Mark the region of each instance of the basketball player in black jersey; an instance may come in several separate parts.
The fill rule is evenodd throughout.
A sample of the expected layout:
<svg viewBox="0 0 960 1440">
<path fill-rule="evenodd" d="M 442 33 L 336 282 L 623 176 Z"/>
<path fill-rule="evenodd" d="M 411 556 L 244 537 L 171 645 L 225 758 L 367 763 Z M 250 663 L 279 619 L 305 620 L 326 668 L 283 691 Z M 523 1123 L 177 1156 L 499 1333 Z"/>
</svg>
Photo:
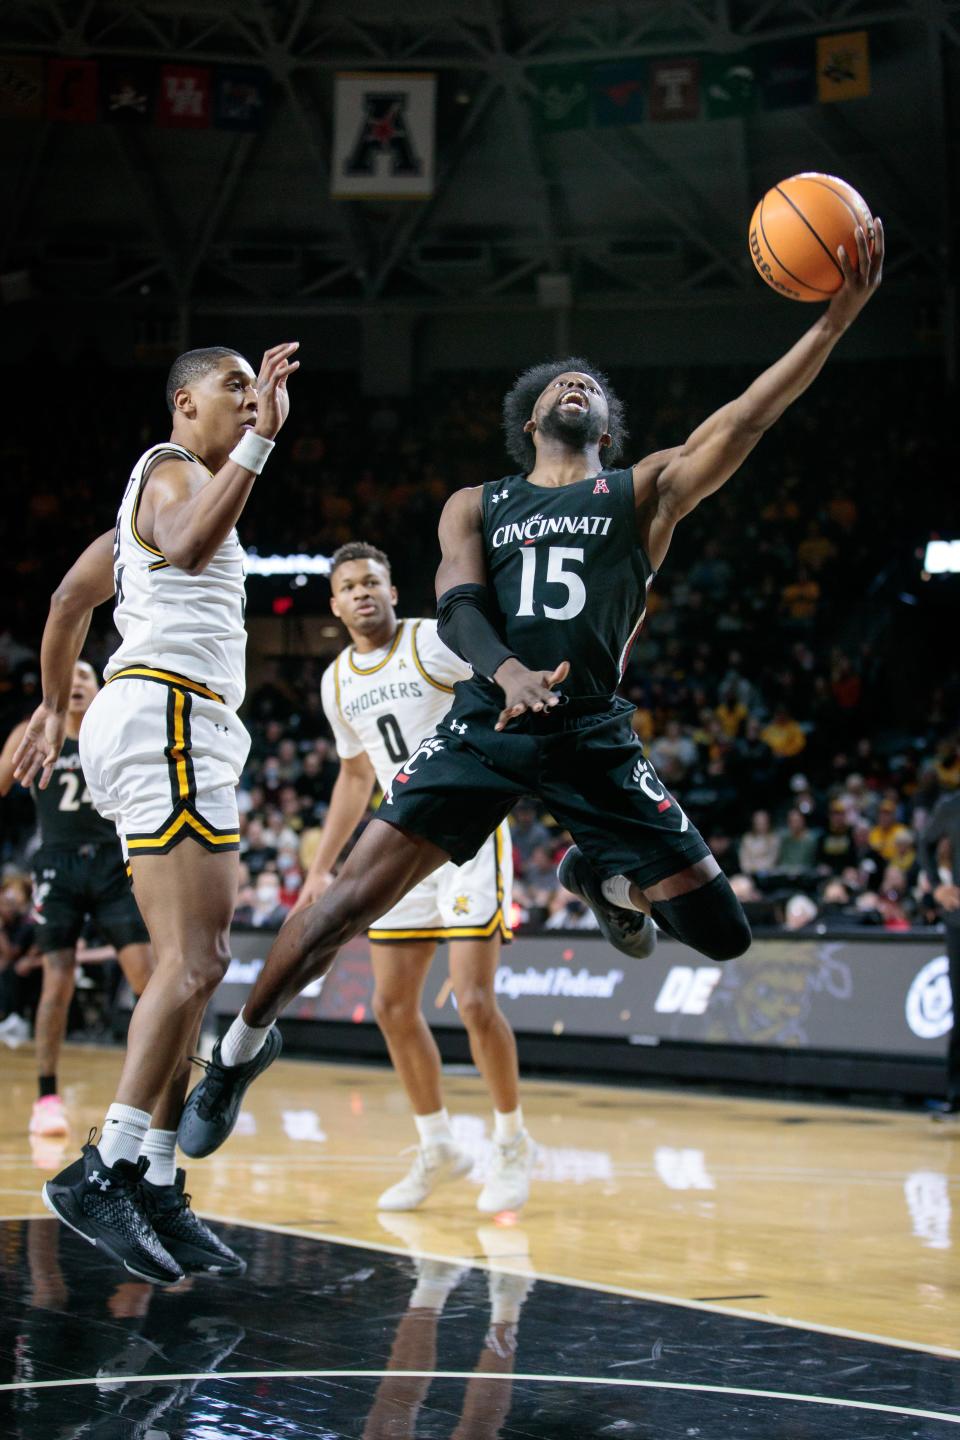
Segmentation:
<svg viewBox="0 0 960 1440">
<path fill-rule="evenodd" d="M 152 971 L 149 938 L 126 875 L 121 848 L 113 824 L 101 818 L 95 810 L 80 767 L 78 738 L 81 722 L 99 688 L 93 667 L 82 661 L 75 665 L 63 747 L 52 768 L 52 783 L 44 790 L 34 781 L 32 791 L 42 844 L 34 856 L 34 907 L 38 918 L 37 939 L 43 958 L 43 984 L 35 1022 L 35 1042 L 39 1089 L 29 1125 L 31 1135 L 45 1137 L 67 1134 L 69 1122 L 56 1084 L 58 1061 L 75 985 L 76 945 L 86 920 L 91 919 L 105 939 L 116 948 L 120 965 L 135 997 L 143 991 Z M 0 755 L 0 795 L 7 795 L 14 782 L 13 758 L 28 725 L 26 720 L 12 730 Z"/>
<path fill-rule="evenodd" d="M 642 619 L 647 588 L 666 556 L 676 523 L 733 476 L 764 433 L 815 379 L 837 342 L 879 285 L 884 249 L 882 224 L 877 220 L 874 256 L 857 228 L 857 268 L 840 248 L 843 284 L 823 313 L 796 344 L 736 399 L 709 417 L 682 445 L 649 455 L 628 469 L 605 469 L 603 452 L 615 456 L 621 429 L 621 409 L 604 378 L 579 360 L 543 366 L 522 376 L 504 404 L 508 443 L 524 472 L 452 495 L 439 522 L 442 558 L 437 577 L 439 636 L 474 667 L 474 677 L 457 685 L 455 703 L 438 728 L 399 769 L 382 807 L 323 899 L 292 918 L 282 930 L 230 1036 L 236 1063 L 224 1068 L 216 1051 L 207 1075 L 188 1100 L 180 1133 L 189 1127 L 191 1153 L 209 1153 L 230 1133 L 247 1083 L 268 1063 L 270 1049 L 260 1054 L 274 1020 L 305 985 L 328 969 L 338 949 L 448 858 L 462 864 L 525 792 L 538 795 L 576 842 L 561 864 L 560 881 L 590 904 L 609 942 L 631 956 L 650 954 L 653 918 L 659 928 L 715 961 L 743 954 L 752 938 L 743 911 L 708 847 L 655 775 L 630 724 L 631 706 L 614 695 L 631 642 Z"/>
</svg>

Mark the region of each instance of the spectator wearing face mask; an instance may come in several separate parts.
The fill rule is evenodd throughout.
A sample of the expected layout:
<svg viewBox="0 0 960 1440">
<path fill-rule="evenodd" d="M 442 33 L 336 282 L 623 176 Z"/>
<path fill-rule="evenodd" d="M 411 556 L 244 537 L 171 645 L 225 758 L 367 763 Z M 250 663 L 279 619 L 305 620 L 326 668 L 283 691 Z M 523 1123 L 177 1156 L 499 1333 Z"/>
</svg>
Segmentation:
<svg viewBox="0 0 960 1440">
<path fill-rule="evenodd" d="M 251 903 L 240 908 L 236 912 L 234 918 L 237 923 L 259 928 L 279 929 L 289 913 L 289 908 L 281 902 L 281 879 L 274 871 L 261 871 L 254 883 Z"/>
</svg>

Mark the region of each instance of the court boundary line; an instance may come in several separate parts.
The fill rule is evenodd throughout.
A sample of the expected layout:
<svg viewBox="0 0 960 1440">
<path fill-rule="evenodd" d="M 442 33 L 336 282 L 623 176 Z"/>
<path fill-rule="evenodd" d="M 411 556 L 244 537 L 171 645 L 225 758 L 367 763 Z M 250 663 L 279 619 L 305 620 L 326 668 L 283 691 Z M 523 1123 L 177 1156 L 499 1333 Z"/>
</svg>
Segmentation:
<svg viewBox="0 0 960 1440">
<path fill-rule="evenodd" d="M 230 1216 L 204 1210 L 203 1218 L 219 1223 L 291 1235 L 316 1241 L 395 1255 L 407 1259 L 424 1258 L 448 1264 L 459 1263 L 480 1270 L 518 1274 L 534 1280 L 703 1312 L 803 1330 L 899 1349 L 934 1355 L 940 1358 L 960 1359 L 960 1349 L 908 1340 L 821 1323 L 812 1322 L 709 1302 L 705 1302 L 601 1282 L 588 1281 L 541 1270 L 532 1271 L 492 1261 L 488 1258 L 461 1254 L 454 1256 L 420 1248 L 414 1250 L 385 1242 L 362 1240 L 304 1228 Z M 0 1221 L 55 1220 L 47 1214 L 0 1215 Z"/>
<path fill-rule="evenodd" d="M 203 1381 L 222 1382 L 268 1379 L 370 1379 L 407 1378 L 473 1380 L 570 1385 L 592 1385 L 613 1388 L 640 1389 L 776 1400 L 899 1415 L 960 1425 L 960 1415 L 853 1399 L 775 1391 L 746 1387 L 618 1377 L 602 1377 L 452 1370 L 356 1369 L 252 1369 L 124 1376 L 71 1377 L 57 1380 L 21 1381 L 0 1385 L 0 1392 L 24 1390 L 74 1388 L 91 1385 L 116 1386 Z"/>
<path fill-rule="evenodd" d="M 310 1231 L 304 1228 L 243 1219 L 204 1211 L 204 1218 L 219 1223 L 289 1234 L 334 1244 L 389 1253 L 408 1259 L 421 1257 L 446 1263 L 464 1263 L 478 1269 L 520 1274 L 535 1280 L 710 1313 L 733 1316 L 770 1324 L 777 1324 L 895 1348 L 913 1350 L 949 1359 L 960 1359 L 960 1350 L 849 1329 L 704 1302 L 600 1282 L 587 1281 L 540 1270 L 515 1269 L 508 1265 L 461 1254 L 453 1257 L 424 1249 L 411 1249 L 380 1242 L 355 1240 L 328 1232 Z"/>
</svg>

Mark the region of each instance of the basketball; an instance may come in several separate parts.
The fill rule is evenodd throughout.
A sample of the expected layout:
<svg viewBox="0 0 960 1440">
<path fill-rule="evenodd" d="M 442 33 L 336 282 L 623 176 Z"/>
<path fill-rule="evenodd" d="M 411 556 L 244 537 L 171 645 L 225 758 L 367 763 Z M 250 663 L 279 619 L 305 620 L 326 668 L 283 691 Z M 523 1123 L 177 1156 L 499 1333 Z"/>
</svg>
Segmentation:
<svg viewBox="0 0 960 1440">
<path fill-rule="evenodd" d="M 778 293 L 792 299 L 809 302 L 828 300 L 842 285 L 843 277 L 837 251 L 842 244 L 855 269 L 859 263 L 855 234 L 857 225 L 863 226 L 871 254 L 874 242 L 873 217 L 865 201 L 854 188 L 838 177 L 816 172 L 805 172 L 786 179 L 768 190 L 754 210 L 749 229 L 749 248 L 754 265 L 766 283 Z"/>
</svg>

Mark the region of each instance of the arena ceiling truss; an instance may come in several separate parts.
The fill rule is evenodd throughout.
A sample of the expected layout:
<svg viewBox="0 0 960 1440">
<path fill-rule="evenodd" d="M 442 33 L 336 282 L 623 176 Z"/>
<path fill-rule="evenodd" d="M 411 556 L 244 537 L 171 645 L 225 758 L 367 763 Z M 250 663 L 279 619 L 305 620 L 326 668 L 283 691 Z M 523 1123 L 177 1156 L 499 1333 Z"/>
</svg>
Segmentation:
<svg viewBox="0 0 960 1440">
<path fill-rule="evenodd" d="M 892 240 L 889 282 L 937 296 L 949 282 L 953 232 L 949 209 L 957 162 L 957 107 L 949 80 L 960 72 L 960 0 L 683 0 L 577 4 L 554 0 L 475 0 L 469 3 L 277 0 L 3 0 L 2 49 L 15 54 L 263 66 L 273 81 L 266 122 L 257 133 L 195 132 L 102 124 L 71 126 L 47 120 L 0 124 L 7 213 L 0 244 L 0 272 L 27 275 L 42 294 L 70 293 L 115 300 L 147 294 L 184 308 L 228 301 L 233 307 L 319 313 L 385 308 L 443 311 L 521 303 L 689 307 L 737 296 L 757 284 L 746 253 L 745 226 L 758 195 L 782 175 L 813 168 L 844 174 L 881 208 Z M 791 41 L 841 28 L 871 32 L 872 89 L 869 98 L 707 121 L 545 131 L 532 118 L 538 67 L 739 53 L 752 46 Z M 436 182 L 427 201 L 337 201 L 330 197 L 332 94 L 337 71 L 435 72 L 438 77 Z"/>
</svg>

